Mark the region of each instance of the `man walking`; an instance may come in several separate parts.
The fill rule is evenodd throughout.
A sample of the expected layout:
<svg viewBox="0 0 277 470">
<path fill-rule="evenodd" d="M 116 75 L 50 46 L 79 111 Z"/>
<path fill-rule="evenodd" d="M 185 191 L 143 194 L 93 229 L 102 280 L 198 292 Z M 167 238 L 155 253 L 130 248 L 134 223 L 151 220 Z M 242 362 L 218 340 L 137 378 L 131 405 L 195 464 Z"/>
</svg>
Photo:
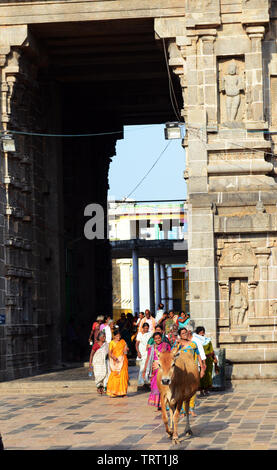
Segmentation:
<svg viewBox="0 0 277 470">
<path fill-rule="evenodd" d="M 142 332 L 143 326 L 145 322 L 148 323 L 149 327 L 149 332 L 153 333 L 155 329 L 156 324 L 155 319 L 151 314 L 149 309 L 145 310 L 145 316 L 141 321 L 139 325 L 139 332 Z"/>
<path fill-rule="evenodd" d="M 164 313 L 164 304 L 160 303 L 159 305 L 159 309 L 157 310 L 155 319 L 156 321 L 156 326 L 162 321 Z"/>
</svg>

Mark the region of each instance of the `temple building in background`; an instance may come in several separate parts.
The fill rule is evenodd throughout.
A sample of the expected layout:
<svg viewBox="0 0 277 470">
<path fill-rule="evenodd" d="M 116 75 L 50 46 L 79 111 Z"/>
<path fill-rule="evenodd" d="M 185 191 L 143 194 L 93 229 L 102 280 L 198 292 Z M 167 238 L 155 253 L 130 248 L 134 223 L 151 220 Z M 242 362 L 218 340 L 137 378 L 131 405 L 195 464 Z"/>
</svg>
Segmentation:
<svg viewBox="0 0 277 470">
<path fill-rule="evenodd" d="M 136 201 L 129 200 L 122 202 L 109 202 L 109 235 L 112 246 L 113 310 L 113 315 L 116 320 L 123 313 L 135 313 L 149 308 L 154 314 L 160 302 L 164 304 L 164 310 L 174 309 L 176 311 L 184 310 L 189 311 L 188 292 L 188 271 L 186 262 L 176 258 L 180 256 L 180 247 L 187 237 L 187 223 L 186 204 L 182 202 L 164 202 L 136 203 Z M 134 274 L 135 262 L 133 244 L 139 240 L 139 249 L 144 250 L 138 258 L 138 279 Z M 146 254 L 150 250 L 156 249 L 156 257 L 151 251 L 151 257 Z M 119 252 L 121 246 L 122 259 Z"/>
</svg>

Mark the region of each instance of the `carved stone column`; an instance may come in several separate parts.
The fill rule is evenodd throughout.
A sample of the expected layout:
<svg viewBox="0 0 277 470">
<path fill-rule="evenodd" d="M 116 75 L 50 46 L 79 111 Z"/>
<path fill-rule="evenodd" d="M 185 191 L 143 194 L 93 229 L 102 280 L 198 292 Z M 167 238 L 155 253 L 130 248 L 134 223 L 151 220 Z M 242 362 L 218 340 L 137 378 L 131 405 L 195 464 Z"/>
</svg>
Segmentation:
<svg viewBox="0 0 277 470">
<path fill-rule="evenodd" d="M 248 314 L 249 322 L 251 325 L 251 321 L 256 315 L 256 297 L 255 295 L 258 283 L 258 281 L 251 280 L 248 284 L 248 293 L 249 305 Z"/>
<path fill-rule="evenodd" d="M 216 345 L 216 298 L 215 275 L 215 258 L 213 228 L 213 222 L 214 214 L 210 202 L 199 203 L 198 194 L 208 194 L 208 182 L 207 165 L 208 161 L 207 142 L 207 133 L 209 128 L 214 130 L 216 126 L 217 110 L 216 77 L 216 63 L 214 45 L 215 38 L 217 33 L 214 27 L 219 18 L 216 14 L 219 5 L 218 1 L 212 1 L 209 5 L 204 2 L 187 2 L 188 12 L 186 19 L 186 26 L 183 30 L 183 34 L 176 34 L 176 38 L 171 37 L 169 46 L 170 58 L 169 63 L 180 79 L 180 83 L 183 89 L 184 107 L 181 113 L 186 121 L 186 135 L 183 145 L 186 150 L 186 171 L 188 186 L 189 219 L 188 250 L 190 276 L 189 281 L 190 309 L 191 315 L 196 323 L 204 322 L 208 331 L 213 337 Z M 161 19 L 158 23 L 158 34 L 163 37 L 167 37 L 168 27 L 161 28 Z M 214 14 L 210 14 L 214 7 Z M 206 26 L 205 30 L 201 26 Z"/>
<path fill-rule="evenodd" d="M 220 281 L 219 279 L 218 283 L 219 287 L 219 311 L 218 326 L 221 327 L 229 327 L 230 323 L 229 312 L 229 281 Z"/>
<path fill-rule="evenodd" d="M 250 52 L 245 54 L 245 67 L 247 83 L 248 107 L 246 120 L 247 118 L 246 126 L 251 129 L 256 128 L 265 128 L 266 124 L 264 120 L 264 101 L 263 96 L 264 92 L 263 87 L 264 86 L 263 81 L 262 46 L 262 41 L 264 37 L 265 27 L 260 25 L 256 26 L 250 26 L 246 27 L 246 31 L 251 42 Z"/>
<path fill-rule="evenodd" d="M 257 289 L 257 295 L 258 299 L 256 302 L 256 317 L 267 317 L 269 314 L 268 288 L 268 262 L 271 251 L 269 248 L 257 248 L 255 251 L 256 257 L 258 261 L 259 279 L 259 283 Z"/>
</svg>

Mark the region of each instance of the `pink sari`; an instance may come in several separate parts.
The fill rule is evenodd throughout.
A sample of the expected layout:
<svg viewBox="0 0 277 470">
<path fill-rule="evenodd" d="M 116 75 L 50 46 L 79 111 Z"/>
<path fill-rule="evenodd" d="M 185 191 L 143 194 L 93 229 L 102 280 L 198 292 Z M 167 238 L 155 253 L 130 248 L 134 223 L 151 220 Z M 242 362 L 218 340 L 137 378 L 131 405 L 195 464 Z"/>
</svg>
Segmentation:
<svg viewBox="0 0 277 470">
<path fill-rule="evenodd" d="M 159 369 L 153 370 L 153 366 L 156 362 L 157 365 L 158 360 L 157 351 L 161 352 L 170 351 L 171 349 L 169 344 L 165 342 L 163 342 L 158 346 L 154 345 L 149 348 L 148 351 L 148 355 L 149 359 L 152 353 L 153 356 L 153 348 L 154 350 L 154 354 L 152 366 L 152 375 L 150 383 L 151 389 L 150 395 L 149 396 L 148 403 L 150 406 L 154 406 L 158 407 L 159 405 L 160 399 L 160 395 L 157 384 L 157 374 Z"/>
</svg>

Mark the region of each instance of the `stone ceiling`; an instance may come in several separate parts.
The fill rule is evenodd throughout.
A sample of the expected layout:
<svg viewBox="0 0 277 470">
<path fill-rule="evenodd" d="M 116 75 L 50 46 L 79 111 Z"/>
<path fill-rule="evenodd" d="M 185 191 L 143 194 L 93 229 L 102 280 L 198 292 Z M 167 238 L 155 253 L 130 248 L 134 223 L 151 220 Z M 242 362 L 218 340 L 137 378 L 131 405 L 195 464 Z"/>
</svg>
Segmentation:
<svg viewBox="0 0 277 470">
<path fill-rule="evenodd" d="M 29 26 L 31 33 L 38 43 L 43 55 L 40 72 L 41 79 L 59 82 L 68 99 L 78 102 L 86 102 L 99 109 L 99 113 L 104 115 L 117 114 L 117 120 L 126 125 L 130 124 L 161 123 L 176 119 L 172 109 L 169 92 L 169 83 L 162 41 L 155 40 L 154 21 L 151 17 L 147 19 L 113 20 L 106 21 L 61 23 L 33 25 Z M 181 91 L 177 79 L 172 75 L 178 100 L 182 108 Z"/>
</svg>

